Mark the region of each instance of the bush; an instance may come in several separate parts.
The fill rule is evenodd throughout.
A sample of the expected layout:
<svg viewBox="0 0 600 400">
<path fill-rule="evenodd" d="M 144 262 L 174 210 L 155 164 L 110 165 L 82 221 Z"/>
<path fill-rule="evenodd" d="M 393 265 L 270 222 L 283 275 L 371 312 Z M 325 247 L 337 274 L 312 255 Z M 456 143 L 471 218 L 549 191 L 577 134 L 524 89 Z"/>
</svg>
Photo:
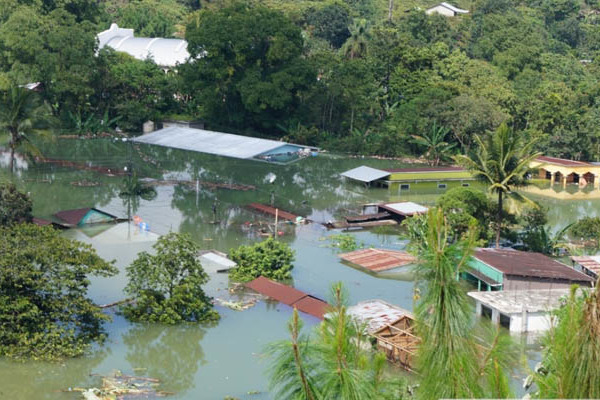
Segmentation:
<svg viewBox="0 0 600 400">
<path fill-rule="evenodd" d="M 124 316 L 133 321 L 157 322 L 167 324 L 176 324 L 182 322 L 202 322 L 215 321 L 219 319 L 219 315 L 213 308 L 210 297 L 205 294 L 201 286 L 210 280 L 198 260 L 198 247 L 187 234 L 170 233 L 161 237 L 153 247 L 156 251 L 156 256 L 145 252 L 140 253 L 138 257 L 127 269 L 129 282 L 124 291 L 133 297 L 134 302 L 123 307 Z"/>
<path fill-rule="evenodd" d="M 231 272 L 230 277 L 235 280 L 245 282 L 252 280 L 260 276 L 276 280 L 285 280 L 291 278 L 292 263 L 294 260 L 294 253 L 287 244 L 277 241 L 271 237 L 266 240 L 250 246 L 243 245 L 236 249 L 230 251 L 229 257 L 239 265 Z"/>
<path fill-rule="evenodd" d="M 15 223 L 32 222 L 32 203 L 29 197 L 25 194 L 19 191 L 14 184 L 8 182 L 4 183 L 0 183 L 0 226 L 6 226 Z"/>
<path fill-rule="evenodd" d="M 600 217 L 584 217 L 576 222 L 569 230 L 569 235 L 572 239 L 579 240 L 598 240 L 600 237 Z"/>
</svg>

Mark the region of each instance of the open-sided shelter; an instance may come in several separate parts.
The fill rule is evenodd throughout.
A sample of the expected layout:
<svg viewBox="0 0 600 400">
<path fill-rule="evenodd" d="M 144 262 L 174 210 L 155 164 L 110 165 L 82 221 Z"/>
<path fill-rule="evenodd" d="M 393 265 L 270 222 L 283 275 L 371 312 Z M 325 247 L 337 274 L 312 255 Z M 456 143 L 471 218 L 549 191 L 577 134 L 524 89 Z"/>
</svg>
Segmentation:
<svg viewBox="0 0 600 400">
<path fill-rule="evenodd" d="M 372 333 L 372 335 L 377 341 L 377 348 L 385 353 L 388 360 L 399 365 L 411 371 L 420 340 L 415 331 L 415 321 L 412 314 L 406 314 L 391 323 L 384 326 Z"/>
</svg>

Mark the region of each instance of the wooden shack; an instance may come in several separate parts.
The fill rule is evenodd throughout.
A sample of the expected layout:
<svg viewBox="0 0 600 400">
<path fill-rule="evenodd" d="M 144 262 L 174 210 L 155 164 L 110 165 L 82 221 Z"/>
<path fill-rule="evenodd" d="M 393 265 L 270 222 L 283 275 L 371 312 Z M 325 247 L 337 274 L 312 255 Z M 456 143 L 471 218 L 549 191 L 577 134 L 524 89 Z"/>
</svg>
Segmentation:
<svg viewBox="0 0 600 400">
<path fill-rule="evenodd" d="M 415 326 L 415 321 L 411 314 L 407 314 L 402 316 L 393 322 L 382 327 L 371 334 L 377 341 L 377 348 L 385 353 L 388 360 L 410 371 L 412 369 L 420 339 L 414 332 Z"/>
</svg>

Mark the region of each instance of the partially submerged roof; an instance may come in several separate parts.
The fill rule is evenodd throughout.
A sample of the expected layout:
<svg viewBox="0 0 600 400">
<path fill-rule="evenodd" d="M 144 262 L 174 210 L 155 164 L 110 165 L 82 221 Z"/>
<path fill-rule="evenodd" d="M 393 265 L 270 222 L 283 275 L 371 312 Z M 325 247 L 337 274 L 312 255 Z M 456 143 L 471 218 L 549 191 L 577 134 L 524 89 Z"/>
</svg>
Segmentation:
<svg viewBox="0 0 600 400">
<path fill-rule="evenodd" d="M 546 156 L 540 156 L 536 158 L 538 162 L 546 164 L 553 164 L 561 166 L 574 167 L 580 167 L 591 166 L 594 165 L 588 162 L 571 160 L 559 158 Z"/>
<path fill-rule="evenodd" d="M 392 173 L 410 173 L 431 172 L 463 172 L 467 171 L 464 168 L 456 166 L 451 166 L 443 167 L 434 167 L 412 168 L 386 169 L 385 171 Z"/>
<path fill-rule="evenodd" d="M 340 254 L 339 257 L 348 262 L 369 270 L 375 272 L 380 272 L 414 263 L 415 257 L 403 251 L 370 248 L 368 249 L 362 249 L 347 253 Z"/>
<path fill-rule="evenodd" d="M 274 281 L 262 276 L 246 284 L 246 287 L 250 288 L 259 293 L 263 294 L 289 306 L 297 308 L 298 310 L 314 316 L 318 318 L 323 319 L 328 304 L 322 300 L 291 287 Z"/>
<path fill-rule="evenodd" d="M 505 275 L 542 278 L 564 280 L 568 280 L 576 282 L 591 282 L 594 280 L 585 274 L 540 253 L 519 251 L 511 249 L 499 249 L 483 248 L 475 251 L 474 257 L 480 261 L 500 271 Z"/>
<path fill-rule="evenodd" d="M 228 258 L 226 254 L 220 252 L 215 250 L 207 250 L 199 252 L 199 257 L 201 261 L 203 267 L 206 272 L 211 273 L 224 272 L 236 267 L 237 265 L 236 263 Z"/>
<path fill-rule="evenodd" d="M 370 333 L 378 330 L 382 327 L 390 324 L 396 321 L 403 316 L 406 315 L 412 316 L 412 312 L 378 299 L 372 299 L 374 300 L 363 301 L 347 309 L 347 313 L 360 323 L 367 325 L 367 331 Z"/>
<path fill-rule="evenodd" d="M 600 276 L 600 256 L 571 256 L 571 260 L 579 264 L 584 267 L 598 276 Z"/>
<path fill-rule="evenodd" d="M 54 215 L 58 218 L 64 221 L 70 225 L 77 225 L 83 222 L 85 218 L 90 212 L 94 212 L 100 214 L 104 216 L 109 220 L 115 220 L 118 218 L 113 215 L 98 209 L 94 208 L 86 207 L 88 208 L 83 208 L 70 210 L 66 210 L 58 212 Z"/>
<path fill-rule="evenodd" d="M 349 179 L 366 183 L 369 183 L 389 176 L 391 174 L 386 171 L 373 168 L 366 166 L 361 166 L 341 173 L 341 175 Z"/>
<path fill-rule="evenodd" d="M 419 214 L 423 214 L 427 212 L 428 208 L 419 204 L 412 202 L 406 201 L 408 202 L 388 203 L 380 205 L 378 206 L 384 209 L 395 214 L 398 214 L 405 217 Z"/>
<path fill-rule="evenodd" d="M 159 66 L 170 67 L 185 63 L 190 56 L 187 50 L 188 43 L 184 40 L 180 39 L 154 38 L 134 37 L 134 30 L 121 28 L 117 24 L 113 23 L 108 30 L 99 33 L 97 36 L 99 43 L 99 49 L 108 46 L 117 51 L 125 52 L 137 59 L 142 60 L 150 58 Z"/>
<path fill-rule="evenodd" d="M 566 288 L 564 289 L 526 290 L 508 291 L 476 291 L 468 292 L 469 296 L 487 306 L 497 310 L 505 314 L 512 314 L 524 312 L 547 312 L 559 308 L 561 304 L 561 297 L 569 295 L 570 289 Z"/>
<path fill-rule="evenodd" d="M 134 142 L 205 153 L 228 157 L 244 159 L 264 159 L 265 153 L 270 156 L 277 155 L 277 150 L 281 149 L 282 153 L 305 151 L 308 147 L 301 146 L 273 140 L 244 136 L 193 128 L 173 126 L 165 128 L 134 138 Z"/>
</svg>

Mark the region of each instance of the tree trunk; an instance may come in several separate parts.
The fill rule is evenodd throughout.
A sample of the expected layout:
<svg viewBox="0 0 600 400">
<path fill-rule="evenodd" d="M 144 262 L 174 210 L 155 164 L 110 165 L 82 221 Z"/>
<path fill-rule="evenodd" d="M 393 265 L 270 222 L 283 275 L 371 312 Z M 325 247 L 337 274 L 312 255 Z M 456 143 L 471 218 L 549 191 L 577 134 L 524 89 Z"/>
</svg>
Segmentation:
<svg viewBox="0 0 600 400">
<path fill-rule="evenodd" d="M 9 169 L 11 174 L 14 173 L 14 168 L 15 150 L 15 145 L 13 141 L 11 141 L 10 146 L 10 152 Z"/>
<path fill-rule="evenodd" d="M 350 134 L 352 134 L 353 129 L 354 113 L 354 107 L 351 107 L 351 113 L 350 130 Z"/>
<path fill-rule="evenodd" d="M 503 203 L 503 192 L 499 190 L 498 195 L 498 208 L 496 224 L 496 247 L 497 249 L 500 247 L 499 240 L 500 242 L 501 224 L 502 219 Z"/>
<path fill-rule="evenodd" d="M 388 18 L 388 21 L 392 22 L 392 18 L 393 4 L 393 0 L 389 0 Z"/>
</svg>

